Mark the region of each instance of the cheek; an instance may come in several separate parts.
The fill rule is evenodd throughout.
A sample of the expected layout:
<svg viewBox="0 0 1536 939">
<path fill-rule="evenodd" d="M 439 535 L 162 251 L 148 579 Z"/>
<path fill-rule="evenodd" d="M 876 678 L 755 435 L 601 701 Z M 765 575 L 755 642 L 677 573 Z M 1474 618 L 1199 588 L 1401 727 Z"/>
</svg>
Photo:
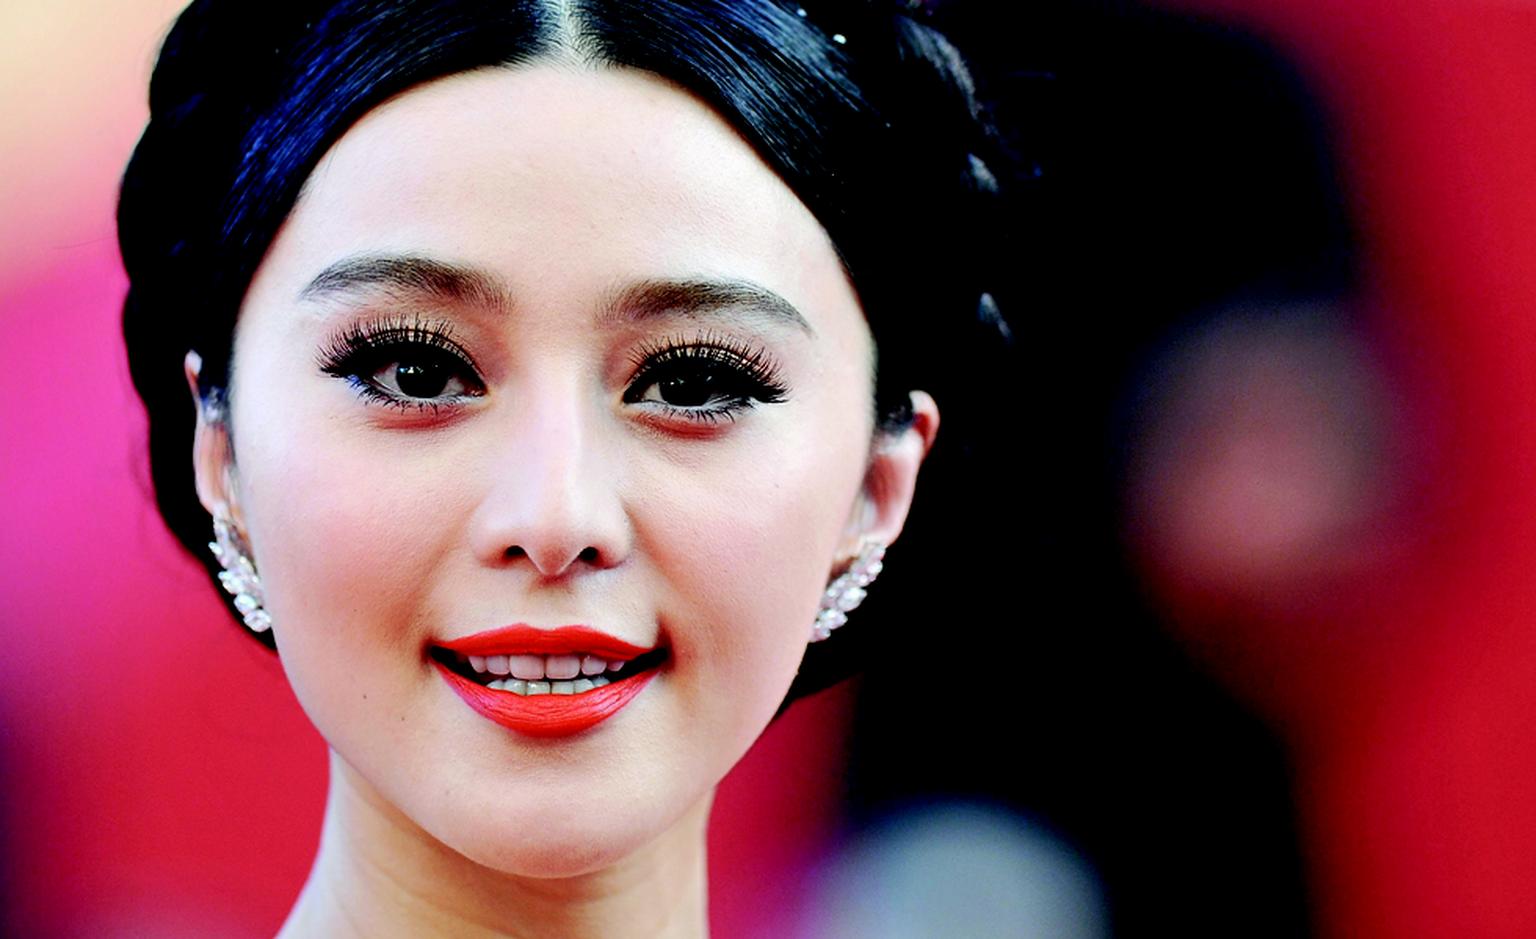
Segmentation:
<svg viewBox="0 0 1536 939">
<path fill-rule="evenodd" d="M 422 483 L 434 476 L 426 460 L 390 453 L 374 436 L 363 446 L 364 434 L 294 409 L 274 409 L 289 416 L 279 427 L 257 415 L 245 424 L 251 457 L 241 467 L 241 497 L 247 507 L 256 564 L 262 574 L 284 669 L 304 707 L 325 735 L 358 723 L 334 721 L 335 715 L 362 702 L 368 676 L 381 681 L 421 662 L 418 618 L 432 571 L 446 547 L 442 517 L 423 495 L 432 489 Z M 372 695 L 372 708 L 389 707 L 383 695 Z"/>
<path fill-rule="evenodd" d="M 698 719 L 713 722 L 709 732 L 734 736 L 755 735 L 779 706 L 801 660 L 844 524 L 862 481 L 865 451 L 851 444 L 857 433 L 813 439 L 776 430 L 734 447 L 729 459 L 713 460 L 682 475 L 675 467 L 656 467 L 644 488 L 654 496 L 644 515 L 667 522 L 654 528 L 645 547 L 674 593 L 675 623 L 668 623 L 678 662 L 677 681 L 698 684 L 692 691 L 701 696 L 728 694 L 739 707 L 711 709 Z"/>
</svg>

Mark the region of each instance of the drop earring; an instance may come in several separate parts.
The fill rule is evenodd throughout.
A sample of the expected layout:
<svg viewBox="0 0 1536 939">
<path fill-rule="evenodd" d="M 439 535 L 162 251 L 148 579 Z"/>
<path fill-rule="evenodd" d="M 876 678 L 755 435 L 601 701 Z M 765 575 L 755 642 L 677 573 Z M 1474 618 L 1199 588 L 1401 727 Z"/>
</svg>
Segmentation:
<svg viewBox="0 0 1536 939">
<path fill-rule="evenodd" d="M 265 600 L 261 582 L 249 554 L 249 549 L 235 527 L 224 504 L 220 503 L 215 509 L 213 521 L 215 540 L 207 545 L 224 570 L 217 576 L 225 590 L 234 596 L 234 605 L 241 614 L 247 627 L 258 634 L 271 628 L 271 618 L 263 606 Z"/>
<path fill-rule="evenodd" d="M 858 553 L 846 572 L 833 579 L 822 596 L 819 610 L 812 628 L 810 642 L 826 640 L 835 629 L 847 622 L 847 615 L 865 599 L 868 586 L 882 570 L 886 544 L 875 539 L 865 538 Z"/>
</svg>

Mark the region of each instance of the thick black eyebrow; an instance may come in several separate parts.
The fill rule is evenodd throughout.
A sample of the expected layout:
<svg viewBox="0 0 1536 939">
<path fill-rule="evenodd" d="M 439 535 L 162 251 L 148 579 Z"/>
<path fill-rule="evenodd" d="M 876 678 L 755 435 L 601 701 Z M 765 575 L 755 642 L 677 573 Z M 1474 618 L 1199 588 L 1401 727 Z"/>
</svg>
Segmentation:
<svg viewBox="0 0 1536 939">
<path fill-rule="evenodd" d="M 300 299 L 310 300 L 338 294 L 380 289 L 387 294 L 427 295 L 500 309 L 508 308 L 507 293 L 495 278 L 474 268 L 414 255 L 362 255 L 342 259 L 326 267 L 299 292 Z"/>
<path fill-rule="evenodd" d="M 638 322 L 666 316 L 696 316 L 733 309 L 754 311 L 766 314 L 768 319 L 794 326 L 814 338 L 815 332 L 798 310 L 784 298 L 762 286 L 744 280 L 691 279 L 649 279 L 626 285 L 610 295 L 602 307 L 600 322 Z"/>
</svg>

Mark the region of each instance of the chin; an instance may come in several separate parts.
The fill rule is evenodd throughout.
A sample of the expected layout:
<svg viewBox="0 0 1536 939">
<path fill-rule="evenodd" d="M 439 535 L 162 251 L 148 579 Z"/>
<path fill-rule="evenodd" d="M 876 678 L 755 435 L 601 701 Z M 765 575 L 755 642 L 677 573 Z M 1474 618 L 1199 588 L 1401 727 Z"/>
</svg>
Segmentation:
<svg viewBox="0 0 1536 939">
<path fill-rule="evenodd" d="M 481 826 L 466 822 L 440 839 L 452 849 L 481 866 L 509 875 L 546 879 L 574 878 L 611 868 L 646 848 L 677 824 L 677 819 L 637 814 L 633 802 L 623 811 L 589 811 L 572 818 L 508 815 L 499 823 Z"/>
<path fill-rule="evenodd" d="M 560 769 L 527 767 L 488 778 L 482 773 L 451 774 L 436 786 L 408 785 L 398 792 L 396 804 L 423 832 L 457 854 L 487 869 L 515 876 L 542 878 L 578 877 L 619 864 L 675 830 L 682 837 L 702 837 L 703 826 L 688 834 L 679 830 L 699 815 L 694 809 L 707 806 L 712 787 L 687 785 L 678 773 L 648 773 L 569 764 Z"/>
<path fill-rule="evenodd" d="M 617 866 L 637 850 L 639 845 L 610 843 L 604 844 L 585 843 L 581 844 L 561 843 L 551 839 L 538 839 L 516 844 L 475 844 L 476 853 L 465 852 L 466 857 L 487 868 L 512 876 L 541 879 L 569 879 L 593 874 Z"/>
</svg>

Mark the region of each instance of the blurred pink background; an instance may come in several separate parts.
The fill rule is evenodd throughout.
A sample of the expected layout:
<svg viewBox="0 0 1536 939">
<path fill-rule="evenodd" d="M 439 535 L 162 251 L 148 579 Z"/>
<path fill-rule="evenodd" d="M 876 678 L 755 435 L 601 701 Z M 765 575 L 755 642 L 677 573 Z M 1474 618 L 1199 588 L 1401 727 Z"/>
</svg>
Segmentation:
<svg viewBox="0 0 1536 939">
<path fill-rule="evenodd" d="M 1236 408 L 1202 410 L 1199 386 L 1149 443 L 1145 472 L 1128 496 L 1129 540 L 1153 592 L 1193 654 L 1278 725 L 1293 757 L 1308 878 L 1319 935 L 1361 937 L 1536 936 L 1536 513 L 1536 6 L 1436 0 L 1188 0 L 1172 5 L 1254 28 L 1292 58 L 1332 111 L 1345 191 L 1366 258 L 1357 311 L 1364 331 L 1327 348 L 1282 337 L 1247 337 L 1194 370 L 1239 399 Z M 9 353 L 0 372 L 0 531 L 0 714 L 7 905 L 17 935 L 270 936 L 302 883 L 318 831 L 324 784 L 323 745 L 299 711 L 273 658 L 237 633 L 196 565 L 179 553 L 150 503 L 140 409 L 129 384 L 117 327 L 123 288 L 113 225 L 116 181 L 145 118 L 145 88 L 159 39 L 179 2 L 8 4 L 0 17 L 0 319 Z M 849 688 L 795 707 L 725 785 L 713 832 L 714 923 L 721 936 L 785 935 L 808 866 L 834 832 Z M 1364 458 L 1337 408 L 1371 414 L 1379 435 Z"/>
</svg>

